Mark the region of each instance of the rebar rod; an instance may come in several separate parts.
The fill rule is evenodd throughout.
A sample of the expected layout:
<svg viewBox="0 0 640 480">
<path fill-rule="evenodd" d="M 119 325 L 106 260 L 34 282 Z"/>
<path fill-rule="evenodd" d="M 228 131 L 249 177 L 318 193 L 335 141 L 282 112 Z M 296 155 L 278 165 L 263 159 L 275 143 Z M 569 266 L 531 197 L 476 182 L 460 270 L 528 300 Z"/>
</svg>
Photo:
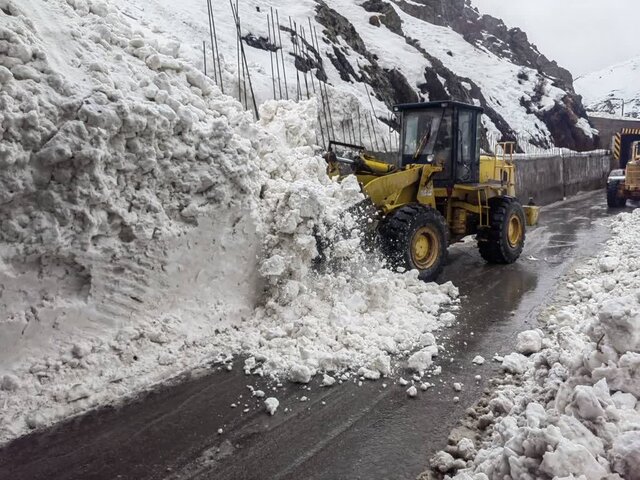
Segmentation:
<svg viewBox="0 0 640 480">
<path fill-rule="evenodd" d="M 361 116 L 359 108 L 359 104 L 357 104 L 356 107 L 356 117 L 358 120 L 358 124 L 359 138 L 360 144 L 363 144 L 362 133 L 362 129 Z"/>
<path fill-rule="evenodd" d="M 211 0 L 207 0 L 208 21 L 212 53 L 212 60 L 214 76 L 214 81 L 217 85 L 217 75 L 215 63 L 215 59 L 214 42 L 212 24 L 212 11 Z M 206 69 L 206 58 L 205 60 L 205 71 Z M 204 41 L 203 44 L 204 47 Z M 206 70 L 205 73 L 206 76 Z"/>
<path fill-rule="evenodd" d="M 219 47 L 218 49 L 217 34 L 215 24 L 215 17 L 213 13 L 213 8 L 210 0 L 209 1 L 211 8 L 210 10 L 211 14 L 211 21 L 214 41 L 215 57 L 217 60 L 218 69 L 220 85 L 221 92 L 224 93 L 224 89 L 223 78 L 220 60 Z M 214 63 L 214 70 L 215 68 L 215 61 Z"/>
<path fill-rule="evenodd" d="M 304 63 L 304 67 L 306 68 L 306 61 L 306 57 L 304 53 L 304 42 L 302 42 L 302 38 L 300 34 L 298 34 L 298 27 L 296 22 L 294 22 L 294 29 L 296 38 L 298 45 L 298 54 Z M 307 99 L 310 98 L 308 82 L 307 73 L 306 69 L 303 71 L 306 95 Z"/>
<path fill-rule="evenodd" d="M 283 74 L 285 86 L 286 99 L 289 100 L 289 95 L 287 81 L 286 70 L 284 56 L 284 50 L 282 44 L 281 31 L 281 27 L 279 21 L 279 13 L 276 9 L 276 18 L 278 29 L 278 34 L 280 46 L 280 50 L 283 70 Z"/>
<path fill-rule="evenodd" d="M 355 145 L 357 138 L 353 119 L 353 115 L 351 114 L 350 114 L 350 118 L 349 120 L 351 128 L 351 130 L 353 138 L 353 142 Z"/>
<path fill-rule="evenodd" d="M 236 14 L 236 21 L 238 33 L 238 39 L 240 46 L 242 62 L 242 72 L 243 88 L 245 109 L 249 108 L 247 96 L 247 89 L 246 87 L 248 71 L 248 67 L 246 64 L 246 60 L 242 38 L 241 29 L 241 21 L 239 11 L 239 0 L 236 0 L 235 10 Z"/>
<path fill-rule="evenodd" d="M 371 150 L 374 150 L 373 136 L 371 130 L 371 129 L 367 115 L 365 113 L 365 117 L 364 115 L 366 125 L 369 135 L 369 141 L 371 148 Z"/>
<path fill-rule="evenodd" d="M 207 69 L 206 50 L 206 43 L 203 39 L 202 45 L 203 43 L 203 51 L 204 69 L 204 75 L 207 76 Z"/>
<path fill-rule="evenodd" d="M 373 132 L 374 130 L 374 135 L 376 138 L 376 143 L 377 147 L 375 148 L 379 148 L 376 131 L 375 132 L 375 127 L 373 121 L 373 117 L 375 113 L 375 108 L 374 108 L 370 93 L 366 82 L 363 82 L 364 84 L 368 99 L 371 107 L 372 117 L 371 121 Z M 381 138 L 382 142 L 385 152 L 387 152 L 386 145 L 384 141 L 384 138 Z M 376 114 L 375 117 L 379 125 L 380 121 Z"/>
<path fill-rule="evenodd" d="M 254 108 L 256 117 L 256 121 L 260 119 L 258 108 L 252 84 L 245 53 L 244 48 L 242 41 L 240 43 L 242 57 L 243 61 L 243 65 L 246 69 Z M 237 13 L 234 9 L 233 5 L 232 0 L 230 0 L 232 11 L 234 15 L 234 20 L 238 20 L 240 18 L 235 14 Z M 240 34 L 240 25 L 238 21 L 236 21 L 236 28 L 239 36 Z"/>
<path fill-rule="evenodd" d="M 323 84 L 324 89 L 325 101 L 327 105 L 327 108 L 329 120 L 332 136 L 332 138 L 336 139 L 334 126 L 333 124 L 331 108 L 331 104 L 328 93 L 327 84 L 325 81 Z"/>
<path fill-rule="evenodd" d="M 327 111 L 327 100 L 324 93 L 322 87 L 322 83 L 320 86 L 320 95 L 322 110 L 322 114 L 324 117 L 326 129 L 325 130 L 326 132 L 327 142 L 330 142 L 332 138 Z"/>
<path fill-rule="evenodd" d="M 311 23 L 311 19 L 312 18 L 308 17 L 309 29 L 309 35 L 311 40 L 311 44 L 315 51 L 316 60 L 317 60 L 319 68 L 322 67 L 322 58 L 319 46 L 317 43 L 317 35 L 314 41 L 314 32 L 315 30 Z M 320 86 L 321 81 L 317 74 L 311 77 L 315 76 L 318 81 L 318 88 L 322 88 Z"/>
<path fill-rule="evenodd" d="M 241 74 L 241 63 L 240 40 L 239 33 L 237 28 L 237 24 L 235 12 L 232 0 L 230 0 L 230 4 L 236 27 L 236 37 L 237 43 L 236 41 L 237 53 L 237 67 L 238 95 L 238 99 L 242 104 L 243 100 L 242 94 L 241 87 L 242 89 Z M 246 109 L 246 105 L 243 105 L 245 109 Z"/>
<path fill-rule="evenodd" d="M 296 73 L 296 87 L 297 101 L 299 102 L 301 98 L 301 91 L 299 71 L 296 64 L 295 60 L 297 59 L 297 39 L 293 28 L 293 24 L 291 16 L 289 16 L 290 31 L 292 34 L 292 41 L 294 52 L 294 66 Z"/>
<path fill-rule="evenodd" d="M 273 91 L 273 95 L 274 101 L 276 98 L 276 91 L 274 71 L 273 55 L 273 51 L 271 49 L 271 23 L 270 19 L 269 14 L 267 14 L 268 36 L 270 59 L 271 74 Z"/>
<path fill-rule="evenodd" d="M 303 42 L 305 53 L 307 58 L 310 58 L 308 42 L 306 38 L 305 30 L 301 26 L 301 30 Z M 316 92 L 314 77 L 313 73 L 310 68 L 309 75 L 310 73 L 310 75 L 313 93 L 315 94 Z"/>
<path fill-rule="evenodd" d="M 275 51 L 275 61 L 278 81 L 279 97 L 281 99 L 283 98 L 281 81 L 280 68 L 278 58 L 278 42 L 276 36 L 275 23 L 274 18 L 273 7 L 271 7 L 271 28 L 273 32 Z"/>
</svg>

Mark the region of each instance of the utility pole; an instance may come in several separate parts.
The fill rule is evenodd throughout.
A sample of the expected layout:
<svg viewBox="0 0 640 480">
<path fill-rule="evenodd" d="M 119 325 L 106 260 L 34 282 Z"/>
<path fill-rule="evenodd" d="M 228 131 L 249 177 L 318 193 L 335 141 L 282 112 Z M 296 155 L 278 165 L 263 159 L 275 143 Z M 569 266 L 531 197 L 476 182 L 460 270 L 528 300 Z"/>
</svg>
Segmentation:
<svg viewBox="0 0 640 480">
<path fill-rule="evenodd" d="M 609 100 L 614 101 L 620 101 L 621 105 L 621 116 L 624 117 L 624 112 L 626 101 L 622 98 L 617 97 L 613 97 Z"/>
</svg>

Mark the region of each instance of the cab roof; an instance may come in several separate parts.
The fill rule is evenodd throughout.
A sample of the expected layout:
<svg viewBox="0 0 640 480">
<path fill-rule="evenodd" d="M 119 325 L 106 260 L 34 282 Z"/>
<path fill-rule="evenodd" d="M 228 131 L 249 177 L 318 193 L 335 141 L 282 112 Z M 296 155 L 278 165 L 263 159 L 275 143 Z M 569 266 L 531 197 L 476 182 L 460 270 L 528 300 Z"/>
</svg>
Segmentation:
<svg viewBox="0 0 640 480">
<path fill-rule="evenodd" d="M 456 107 L 463 109 L 483 112 L 483 108 L 481 107 L 456 101 L 446 100 L 442 101 L 425 102 L 415 103 L 398 104 L 393 106 L 393 112 L 401 112 L 409 110 L 424 110 L 441 108 Z"/>
</svg>

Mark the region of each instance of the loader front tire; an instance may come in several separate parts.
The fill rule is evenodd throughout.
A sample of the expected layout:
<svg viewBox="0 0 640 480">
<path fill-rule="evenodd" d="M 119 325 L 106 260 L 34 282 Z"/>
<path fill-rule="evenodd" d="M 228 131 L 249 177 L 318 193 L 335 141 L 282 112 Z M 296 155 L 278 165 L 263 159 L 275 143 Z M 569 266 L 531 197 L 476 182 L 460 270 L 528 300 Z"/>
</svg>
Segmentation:
<svg viewBox="0 0 640 480">
<path fill-rule="evenodd" d="M 623 208 L 626 204 L 626 198 L 624 195 L 620 195 L 619 191 L 620 189 L 620 181 L 612 181 L 607 184 L 607 204 L 609 208 Z"/>
<path fill-rule="evenodd" d="M 522 252 L 525 240 L 525 214 L 522 206 L 516 198 L 506 197 L 496 197 L 489 200 L 490 211 L 489 216 L 489 227 L 482 230 L 477 234 L 479 252 L 484 260 L 490 263 L 503 264 L 513 263 L 518 259 Z"/>
<path fill-rule="evenodd" d="M 424 281 L 434 281 L 442 270 L 446 261 L 449 233 L 445 219 L 437 210 L 423 205 L 415 204 L 405 206 L 390 214 L 381 224 L 379 229 L 380 245 L 382 251 L 392 267 L 419 271 L 419 278 Z"/>
</svg>

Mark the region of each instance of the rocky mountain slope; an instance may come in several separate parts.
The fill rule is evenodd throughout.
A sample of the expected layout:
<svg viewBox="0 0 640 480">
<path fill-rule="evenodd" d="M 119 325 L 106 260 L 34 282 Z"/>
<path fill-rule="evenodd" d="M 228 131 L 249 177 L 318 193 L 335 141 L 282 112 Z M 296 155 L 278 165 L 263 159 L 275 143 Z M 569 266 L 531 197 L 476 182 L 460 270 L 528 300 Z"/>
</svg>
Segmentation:
<svg viewBox="0 0 640 480">
<path fill-rule="evenodd" d="M 576 90 L 582 95 L 587 108 L 591 111 L 609 114 L 621 115 L 622 99 L 625 103 L 625 116 L 640 118 L 640 85 L 638 81 L 640 77 L 640 57 L 636 57 L 625 62 L 617 64 L 581 77 L 576 80 Z"/>
<path fill-rule="evenodd" d="M 555 146 L 581 150 L 593 149 L 595 140 L 580 99 L 574 92 L 572 75 L 539 52 L 520 29 L 508 29 L 501 20 L 481 14 L 465 0 L 358 0 L 346 2 L 337 0 L 278 1 L 282 40 L 290 96 L 296 96 L 296 75 L 308 74 L 303 81 L 328 80 L 330 95 L 358 99 L 358 109 L 371 109 L 370 95 L 374 96 L 372 105 L 377 117 L 389 121 L 391 104 L 424 100 L 453 99 L 482 105 L 485 109 L 484 125 L 489 139 L 518 139 L 523 146 L 529 143 L 543 148 Z M 131 17 L 149 19 L 149 27 L 164 36 L 171 35 L 191 45 L 194 59 L 202 64 L 202 41 L 209 39 L 205 0 L 186 0 L 178 6 L 168 0 L 117 0 Z M 269 54 L 280 49 L 278 42 L 268 42 L 267 16 L 271 4 L 263 0 L 250 0 L 239 5 L 243 37 L 247 39 L 246 52 L 258 101 L 274 97 Z M 229 5 L 224 2 L 214 2 L 213 8 L 218 28 L 218 39 L 227 91 L 237 92 L 237 64 L 235 27 Z M 337 100 L 334 113 L 337 118 L 337 137 L 350 129 L 355 110 L 353 102 Z M 294 49 L 294 31 L 305 27 L 307 40 L 298 51 Z M 319 43 L 315 43 L 308 31 L 317 29 Z"/>
</svg>

